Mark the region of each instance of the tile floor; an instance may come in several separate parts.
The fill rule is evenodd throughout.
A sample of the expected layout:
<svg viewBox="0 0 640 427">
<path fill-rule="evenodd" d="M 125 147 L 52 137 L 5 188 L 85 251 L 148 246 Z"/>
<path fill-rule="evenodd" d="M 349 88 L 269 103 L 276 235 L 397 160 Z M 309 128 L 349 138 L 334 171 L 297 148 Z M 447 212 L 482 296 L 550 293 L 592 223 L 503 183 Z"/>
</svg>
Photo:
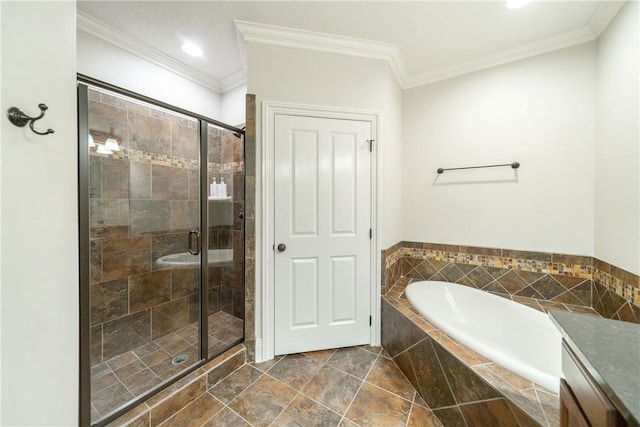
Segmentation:
<svg viewBox="0 0 640 427">
<path fill-rule="evenodd" d="M 385 351 L 378 347 L 363 346 L 288 355 L 260 364 L 246 364 L 209 388 L 208 392 L 179 411 L 159 426 L 164 427 L 283 426 L 337 426 L 346 427 L 369 426 L 415 426 L 426 427 L 442 426 Z"/>
<path fill-rule="evenodd" d="M 92 421 L 96 421 L 132 399 L 148 391 L 165 380 L 180 372 L 198 360 L 198 325 L 195 323 L 97 365 L 91 368 Z M 209 354 L 218 354 L 242 340 L 243 336 L 243 320 L 224 312 L 218 312 L 209 316 Z M 172 364 L 173 357 L 183 354 L 189 357 L 184 363 Z"/>
</svg>

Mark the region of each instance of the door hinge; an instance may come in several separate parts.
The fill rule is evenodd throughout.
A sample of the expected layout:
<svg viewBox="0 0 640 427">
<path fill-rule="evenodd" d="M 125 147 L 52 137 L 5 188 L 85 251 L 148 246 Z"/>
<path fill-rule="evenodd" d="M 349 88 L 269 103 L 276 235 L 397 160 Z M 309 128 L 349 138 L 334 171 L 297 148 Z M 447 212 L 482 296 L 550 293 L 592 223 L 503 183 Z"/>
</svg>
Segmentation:
<svg viewBox="0 0 640 427">
<path fill-rule="evenodd" d="M 369 143 L 370 152 L 372 152 L 373 147 L 373 143 L 376 141 L 372 139 L 366 141 Z"/>
<path fill-rule="evenodd" d="M 372 326 L 372 316 L 369 316 L 369 325 Z"/>
<path fill-rule="evenodd" d="M 369 236 L 371 240 L 373 236 L 373 232 L 371 228 L 370 229 Z"/>
</svg>

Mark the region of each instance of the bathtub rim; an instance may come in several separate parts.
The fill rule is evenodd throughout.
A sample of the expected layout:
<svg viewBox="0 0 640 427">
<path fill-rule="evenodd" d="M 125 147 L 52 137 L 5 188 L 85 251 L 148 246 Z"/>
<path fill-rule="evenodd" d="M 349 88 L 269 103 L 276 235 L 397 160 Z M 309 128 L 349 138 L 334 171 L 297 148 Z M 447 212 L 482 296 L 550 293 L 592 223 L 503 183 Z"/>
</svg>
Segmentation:
<svg viewBox="0 0 640 427">
<path fill-rule="evenodd" d="M 157 259 L 156 263 L 163 267 L 194 267 L 200 265 L 200 255 L 192 255 L 188 252 L 181 252 L 179 253 L 174 253 L 165 255 Z M 233 261 L 233 249 L 226 248 L 224 249 L 208 249 L 209 259 L 209 264 L 213 264 L 224 263 Z M 211 255 L 211 253 L 222 252 L 231 255 L 230 259 L 215 260 Z M 194 260 L 178 261 L 173 261 L 168 257 L 183 256 L 185 255 L 194 257 Z"/>
</svg>

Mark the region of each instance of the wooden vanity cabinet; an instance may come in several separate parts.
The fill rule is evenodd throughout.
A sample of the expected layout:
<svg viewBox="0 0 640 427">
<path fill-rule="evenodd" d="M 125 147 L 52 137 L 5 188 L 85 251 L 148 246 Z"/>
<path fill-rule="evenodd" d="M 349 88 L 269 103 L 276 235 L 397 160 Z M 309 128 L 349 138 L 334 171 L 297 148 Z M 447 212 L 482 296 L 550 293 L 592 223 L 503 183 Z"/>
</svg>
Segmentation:
<svg viewBox="0 0 640 427">
<path fill-rule="evenodd" d="M 602 390 L 563 339 L 562 358 L 562 369 L 565 377 L 560 386 L 560 427 L 624 427 L 628 425 Z"/>
</svg>

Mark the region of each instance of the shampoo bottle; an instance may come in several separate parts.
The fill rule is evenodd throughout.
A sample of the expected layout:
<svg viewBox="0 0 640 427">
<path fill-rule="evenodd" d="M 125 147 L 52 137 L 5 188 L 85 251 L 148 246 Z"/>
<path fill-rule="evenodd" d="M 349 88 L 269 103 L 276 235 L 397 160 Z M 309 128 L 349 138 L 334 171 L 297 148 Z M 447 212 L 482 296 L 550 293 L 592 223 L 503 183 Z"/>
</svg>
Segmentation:
<svg viewBox="0 0 640 427">
<path fill-rule="evenodd" d="M 221 177 L 221 183 L 219 184 L 220 192 L 219 197 L 224 198 L 228 197 L 227 196 L 227 185 L 224 181 L 224 179 L 225 178 Z"/>
<path fill-rule="evenodd" d="M 215 178 L 216 177 L 212 178 L 212 181 L 210 185 L 210 197 L 214 198 L 217 197 L 217 191 L 218 185 Z"/>
</svg>

